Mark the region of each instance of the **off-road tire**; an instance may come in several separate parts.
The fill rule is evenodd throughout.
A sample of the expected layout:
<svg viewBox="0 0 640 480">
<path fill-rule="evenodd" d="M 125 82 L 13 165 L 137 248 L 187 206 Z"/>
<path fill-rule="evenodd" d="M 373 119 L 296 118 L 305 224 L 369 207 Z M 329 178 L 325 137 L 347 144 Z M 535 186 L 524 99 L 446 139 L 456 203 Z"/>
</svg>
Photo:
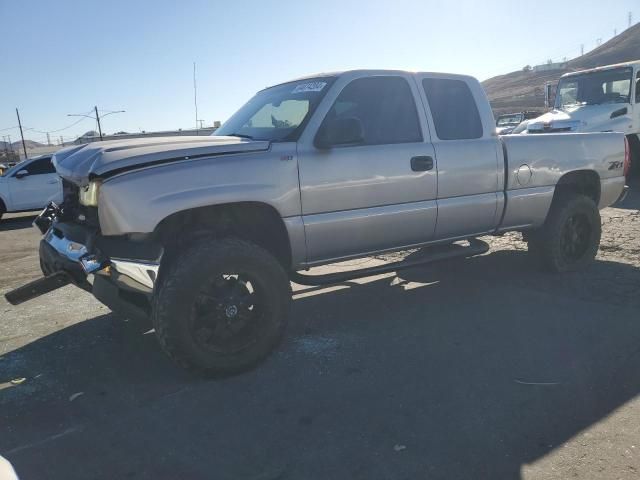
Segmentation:
<svg viewBox="0 0 640 480">
<path fill-rule="evenodd" d="M 212 239 L 199 240 L 173 259 L 166 272 L 161 271 L 158 286 L 152 300 L 152 320 L 159 343 L 164 351 L 181 366 L 207 375 L 224 376 L 242 372 L 254 367 L 270 354 L 282 338 L 287 323 L 291 299 L 291 285 L 283 268 L 273 255 L 261 247 L 247 241 L 234 238 Z M 192 310 L 197 299 L 197 293 L 204 283 L 235 269 L 250 272 L 264 293 L 265 305 L 261 320 L 261 336 L 245 349 L 231 354 L 207 351 L 199 346 L 190 327 Z"/>
<path fill-rule="evenodd" d="M 536 231 L 527 233 L 528 248 L 533 258 L 541 264 L 547 270 L 558 273 L 582 270 L 594 261 L 599 247 L 601 235 L 601 221 L 599 211 L 594 201 L 587 196 L 576 194 L 564 194 L 554 200 L 547 219 L 543 227 Z M 576 222 L 577 220 L 582 224 L 584 233 L 580 237 L 580 248 L 576 248 L 574 255 L 568 254 L 566 245 L 570 222 Z"/>
</svg>

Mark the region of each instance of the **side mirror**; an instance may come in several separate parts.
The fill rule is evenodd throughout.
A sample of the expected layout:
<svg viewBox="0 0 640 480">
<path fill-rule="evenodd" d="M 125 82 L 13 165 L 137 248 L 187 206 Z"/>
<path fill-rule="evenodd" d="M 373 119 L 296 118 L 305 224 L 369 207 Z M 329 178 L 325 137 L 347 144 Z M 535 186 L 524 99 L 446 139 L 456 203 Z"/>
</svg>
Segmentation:
<svg viewBox="0 0 640 480">
<path fill-rule="evenodd" d="M 546 108 L 551 108 L 554 106 L 555 100 L 553 97 L 553 85 L 551 82 L 547 82 L 544 87 L 544 93 L 545 97 L 544 102 Z"/>
<path fill-rule="evenodd" d="M 19 170 L 15 175 L 16 178 L 19 179 L 23 179 L 23 178 L 28 176 L 29 174 L 30 173 L 26 170 Z"/>
<path fill-rule="evenodd" d="M 342 118 L 329 121 L 323 124 L 318 133 L 313 144 L 319 149 L 328 149 L 334 146 L 355 145 L 363 143 L 364 139 L 364 129 L 361 121 L 355 117 L 350 117 L 346 118 Z"/>
</svg>

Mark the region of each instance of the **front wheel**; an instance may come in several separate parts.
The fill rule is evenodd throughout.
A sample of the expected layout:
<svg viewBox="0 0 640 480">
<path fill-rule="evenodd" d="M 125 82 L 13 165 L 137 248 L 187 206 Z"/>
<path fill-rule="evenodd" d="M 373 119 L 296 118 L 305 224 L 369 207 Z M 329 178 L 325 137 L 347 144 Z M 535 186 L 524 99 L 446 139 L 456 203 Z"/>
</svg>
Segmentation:
<svg viewBox="0 0 640 480">
<path fill-rule="evenodd" d="M 243 240 L 228 238 L 200 241 L 175 258 L 166 273 L 161 274 L 160 284 L 154 296 L 152 318 L 159 342 L 166 353 L 184 367 L 215 375 L 226 375 L 240 372 L 255 366 L 271 352 L 281 339 L 286 325 L 291 298 L 291 288 L 288 278 L 279 262 L 263 248 Z"/>
<path fill-rule="evenodd" d="M 550 270 L 554 272 L 563 272 L 576 271 L 586 267 L 594 260 L 599 247 L 601 235 L 601 221 L 598 209 L 594 201 L 588 197 L 576 194 L 559 197 L 554 203 L 545 224 L 539 231 L 533 232 L 528 236 L 529 250 Z"/>
</svg>

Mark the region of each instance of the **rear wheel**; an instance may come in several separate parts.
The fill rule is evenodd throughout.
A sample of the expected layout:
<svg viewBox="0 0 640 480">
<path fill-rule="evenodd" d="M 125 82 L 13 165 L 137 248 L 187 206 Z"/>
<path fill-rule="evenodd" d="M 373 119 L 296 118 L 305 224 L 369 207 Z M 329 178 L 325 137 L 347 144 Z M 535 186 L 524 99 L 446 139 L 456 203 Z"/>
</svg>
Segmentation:
<svg viewBox="0 0 640 480">
<path fill-rule="evenodd" d="M 163 274 L 153 302 L 152 318 L 159 342 L 167 354 L 183 366 L 209 374 L 222 375 L 237 373 L 255 366 L 273 350 L 280 340 L 286 326 L 291 296 L 291 288 L 288 278 L 279 262 L 263 248 L 246 241 L 229 238 L 228 239 L 201 241 L 176 257 L 167 273 Z"/>
<path fill-rule="evenodd" d="M 594 259 L 599 248 L 601 233 L 601 222 L 598 208 L 592 199 L 583 195 L 564 195 L 555 200 L 545 224 L 539 231 L 533 232 L 528 235 L 528 241 L 529 251 L 550 270 L 556 272 L 563 272 L 580 270 L 590 264 Z"/>
</svg>

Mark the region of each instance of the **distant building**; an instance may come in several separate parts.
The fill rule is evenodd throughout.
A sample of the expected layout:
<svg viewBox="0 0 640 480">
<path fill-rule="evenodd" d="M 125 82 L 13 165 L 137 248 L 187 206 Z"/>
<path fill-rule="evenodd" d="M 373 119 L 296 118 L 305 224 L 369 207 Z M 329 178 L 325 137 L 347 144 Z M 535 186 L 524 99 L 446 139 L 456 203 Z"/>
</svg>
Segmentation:
<svg viewBox="0 0 640 480">
<path fill-rule="evenodd" d="M 172 136 L 207 136 L 212 134 L 218 128 L 214 126 L 198 129 L 175 130 L 152 132 L 147 132 L 131 133 L 121 132 L 111 135 L 103 135 L 103 141 L 114 140 L 120 140 L 149 137 Z M 61 145 L 35 145 L 27 144 L 27 155 L 29 158 L 41 155 L 54 153 L 62 148 L 72 145 L 79 145 L 99 141 L 100 139 L 98 132 L 93 131 L 89 131 L 71 142 L 65 142 Z M 20 144 L 20 148 L 14 147 L 15 154 L 22 160 L 24 159 L 23 147 Z"/>
<path fill-rule="evenodd" d="M 59 145 L 40 145 L 38 146 L 27 146 L 27 157 L 30 158 L 42 155 L 53 153 L 63 147 Z M 23 148 L 20 148 L 15 150 L 21 160 L 25 160 Z"/>
<path fill-rule="evenodd" d="M 111 135 L 103 135 L 103 141 L 129 139 L 151 137 L 174 136 L 207 136 L 212 134 L 217 128 L 217 126 L 197 129 L 184 129 L 164 131 L 150 132 L 126 133 L 124 132 Z M 91 131 L 77 138 L 73 143 L 78 145 L 91 142 L 100 141 L 99 133 Z"/>
<path fill-rule="evenodd" d="M 568 63 L 567 61 L 559 62 L 554 62 L 548 61 L 547 63 L 539 65 L 533 66 L 532 71 L 537 72 L 555 70 L 562 70 L 567 68 Z"/>
</svg>

